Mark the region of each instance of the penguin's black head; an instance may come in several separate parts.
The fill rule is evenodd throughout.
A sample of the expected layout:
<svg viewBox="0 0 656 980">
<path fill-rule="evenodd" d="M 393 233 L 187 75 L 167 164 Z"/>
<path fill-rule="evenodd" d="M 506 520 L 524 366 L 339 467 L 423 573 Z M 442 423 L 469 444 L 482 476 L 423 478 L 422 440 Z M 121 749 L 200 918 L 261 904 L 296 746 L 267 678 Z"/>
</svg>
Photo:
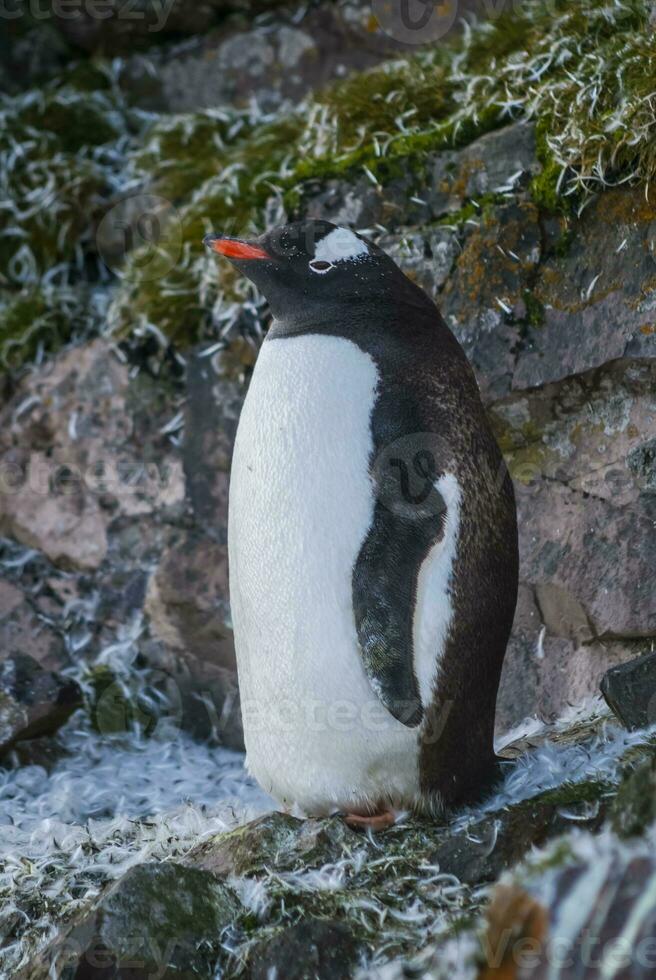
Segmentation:
<svg viewBox="0 0 656 980">
<path fill-rule="evenodd" d="M 257 239 L 248 241 L 214 234 L 206 235 L 204 243 L 218 253 L 225 256 L 258 287 L 268 300 L 274 317 L 290 321 L 327 317 L 336 306 L 378 302 L 385 303 L 406 293 L 413 295 L 420 291 L 403 274 L 389 257 L 373 243 L 352 231 L 323 220 L 308 220 L 276 228 Z"/>
</svg>

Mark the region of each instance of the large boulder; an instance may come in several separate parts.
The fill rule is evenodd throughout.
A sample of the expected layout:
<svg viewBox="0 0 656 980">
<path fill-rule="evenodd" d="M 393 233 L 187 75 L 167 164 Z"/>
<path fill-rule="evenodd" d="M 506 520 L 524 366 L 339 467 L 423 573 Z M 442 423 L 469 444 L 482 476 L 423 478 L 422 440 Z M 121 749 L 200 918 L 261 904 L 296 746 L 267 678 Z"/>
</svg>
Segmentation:
<svg viewBox="0 0 656 980">
<path fill-rule="evenodd" d="M 241 907 L 232 890 L 210 873 L 172 863 L 143 863 L 132 868 L 104 895 L 95 909 L 74 927 L 63 944 L 51 951 L 51 964 L 63 980 L 81 980 L 87 978 L 146 980 L 154 975 L 179 980 L 212 979 L 216 974 L 216 967 L 221 955 L 222 935 L 240 915 Z"/>
</svg>

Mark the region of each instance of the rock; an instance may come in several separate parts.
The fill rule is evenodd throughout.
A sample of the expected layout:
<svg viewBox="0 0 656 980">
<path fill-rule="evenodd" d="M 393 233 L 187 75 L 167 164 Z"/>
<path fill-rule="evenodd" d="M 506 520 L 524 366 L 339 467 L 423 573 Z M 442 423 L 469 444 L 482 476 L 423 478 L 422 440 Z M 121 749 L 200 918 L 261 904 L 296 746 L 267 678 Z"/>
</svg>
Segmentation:
<svg viewBox="0 0 656 980">
<path fill-rule="evenodd" d="M 227 534 L 229 469 L 238 418 L 245 391 L 243 373 L 254 361 L 254 349 L 245 342 L 232 344 L 215 358 L 191 355 L 188 365 L 184 436 L 182 453 L 186 485 L 196 526 L 173 536 L 148 584 L 145 606 L 152 634 L 171 652 L 154 660 L 173 677 L 182 701 L 182 725 L 200 738 L 216 734 L 224 744 L 238 748 L 244 747 L 237 687 L 236 663 L 229 611 Z"/>
<path fill-rule="evenodd" d="M 237 354 L 234 343 L 216 359 L 192 354 L 188 360 L 183 451 L 183 461 L 187 488 L 195 517 L 205 532 L 224 545 L 227 540 L 228 494 L 230 463 L 238 421 L 246 386 L 238 376 L 254 364 L 257 351 L 248 345 Z M 237 360 L 232 366 L 228 362 L 231 355 Z"/>
<path fill-rule="evenodd" d="M 231 629 L 226 625 L 229 620 L 227 549 L 199 531 L 194 530 L 180 533 L 164 554 L 156 571 L 148 585 L 145 607 L 154 635 L 173 650 L 183 651 L 202 661 L 207 661 L 230 671 L 236 669 Z"/>
<path fill-rule="evenodd" d="M 393 203 L 391 190 L 372 186 L 371 181 L 364 177 L 351 181 L 331 179 L 306 188 L 305 192 L 303 212 L 309 217 L 331 221 L 335 224 L 355 228 L 371 227 L 382 220 L 386 212 L 388 218 L 395 213 L 399 222 L 401 208 Z"/>
<path fill-rule="evenodd" d="M 249 954 L 248 980 L 269 980 L 272 976 L 289 980 L 348 980 L 353 976 L 362 946 L 344 924 L 336 921 L 316 919 L 285 928 L 272 938 L 253 947 Z"/>
<path fill-rule="evenodd" d="M 20 654 L 28 654 L 43 667 L 52 669 L 63 666 L 65 662 L 65 646 L 62 636 L 47 622 L 35 610 L 21 590 L 6 580 L 0 579 L 0 658 Z"/>
<path fill-rule="evenodd" d="M 470 228 L 452 274 L 446 282 L 438 304 L 447 323 L 461 343 L 475 370 L 485 400 L 501 397 L 509 390 L 514 374 L 517 348 L 522 334 L 521 325 L 528 316 L 525 299 L 541 257 L 542 238 L 537 207 L 529 202 L 514 202 L 482 211 L 470 218 Z"/>
<path fill-rule="evenodd" d="M 431 295 L 436 296 L 448 278 L 460 249 L 459 238 L 454 228 L 437 226 L 427 233 L 398 234 L 381 238 L 378 243 L 399 265 L 406 274 L 415 281 Z"/>
<path fill-rule="evenodd" d="M 638 190 L 607 192 L 586 210 L 576 224 L 572 218 L 566 236 L 551 244 L 536 207 L 520 194 L 508 205 L 483 207 L 467 216 L 455 214 L 454 219 L 466 232 L 461 254 L 456 257 L 454 272 L 447 280 L 439 302 L 446 320 L 461 341 L 476 371 L 486 399 L 502 397 L 509 389 L 522 390 L 577 375 L 622 357 L 653 357 L 656 351 L 656 332 L 653 327 L 656 267 L 652 245 L 654 216 Z M 441 189 L 432 205 L 440 213 L 459 209 L 471 198 L 482 171 L 469 176 L 465 160 L 475 159 L 480 145 L 501 137 L 505 130 L 476 141 L 460 153 L 437 156 L 433 184 Z M 527 146 L 515 163 L 524 162 L 524 173 L 531 171 Z M 614 247 L 608 247 L 608 221 L 612 222 Z"/>
<path fill-rule="evenodd" d="M 220 955 L 222 934 L 240 915 L 241 907 L 233 892 L 212 874 L 171 862 L 153 863 L 134 866 L 102 897 L 96 909 L 74 927 L 64 943 L 52 952 L 52 965 L 63 980 L 89 978 L 144 980 L 153 976 L 190 980 L 194 978 L 213 978 Z"/>
<path fill-rule="evenodd" d="M 383 34 L 369 30 L 366 9 L 359 5 L 350 9 L 324 2 L 307 8 L 300 18 L 284 10 L 271 12 L 265 22 L 245 22 L 246 30 L 236 21 L 224 23 L 218 29 L 177 44 L 150 49 L 145 56 L 129 52 L 121 69 L 121 85 L 141 107 L 180 113 L 228 105 L 247 106 L 253 98 L 263 110 L 269 111 L 289 100 L 297 100 L 354 70 L 363 70 L 376 64 L 400 46 Z"/>
<path fill-rule="evenodd" d="M 609 706 L 624 725 L 631 730 L 647 727 L 656 723 L 656 653 L 651 653 L 645 656 L 610 669 L 605 675 L 601 684 L 601 691 Z"/>
<path fill-rule="evenodd" d="M 499 400 L 490 407 L 490 418 L 515 482 L 520 531 L 521 581 L 516 617 L 504 673 L 500 710 L 507 728 L 519 722 L 518 712 L 553 717 L 568 704 L 596 693 L 604 671 L 645 651 L 656 628 L 656 608 L 649 570 L 656 561 L 656 539 L 652 532 L 656 496 L 651 488 L 650 445 L 656 434 L 652 392 L 656 383 L 656 361 L 624 359 L 595 370 Z"/>
<path fill-rule="evenodd" d="M 587 787 L 580 784 L 562 792 L 551 791 L 468 825 L 465 831 L 449 834 L 434 852 L 433 859 L 442 872 L 455 875 L 464 884 L 477 885 L 496 880 L 501 873 L 521 861 L 533 847 L 541 847 L 548 841 L 569 829 L 572 819 L 576 819 L 578 825 L 594 830 L 601 826 L 608 806 L 602 799 L 604 789 L 599 783 Z M 596 804 L 589 807 L 586 797 L 591 798 Z"/>
<path fill-rule="evenodd" d="M 63 566 L 93 571 L 101 566 L 108 549 L 108 526 L 118 516 L 133 517 L 180 506 L 184 498 L 184 483 L 181 463 L 161 433 L 162 392 L 149 388 L 146 378 L 130 380 L 127 369 L 106 340 L 96 340 L 65 352 L 23 380 L 17 392 L 0 413 L 0 473 L 5 491 L 0 502 L 0 528 L 21 542 L 44 552 L 52 561 Z"/>
<path fill-rule="evenodd" d="M 81 693 L 76 683 L 41 668 L 34 658 L 26 654 L 16 653 L 0 658 L 0 754 L 12 747 L 16 742 L 34 738 L 55 732 L 81 703 Z"/>
<path fill-rule="evenodd" d="M 656 756 L 652 754 L 647 758 L 628 766 L 612 805 L 611 818 L 614 830 L 622 838 L 642 836 L 656 820 Z"/>
<path fill-rule="evenodd" d="M 438 217 L 461 208 L 466 200 L 479 198 L 485 195 L 515 189 L 527 180 L 529 176 L 542 170 L 536 156 L 535 127 L 533 123 L 519 122 L 487 134 L 476 140 L 459 152 L 447 151 L 427 156 L 427 164 L 430 174 L 430 190 L 427 198 L 434 216 Z"/>
<path fill-rule="evenodd" d="M 106 520 L 95 497 L 87 494 L 81 484 L 68 483 L 70 471 L 67 466 L 57 467 L 46 454 L 34 451 L 27 456 L 19 451 L 15 454 L 10 451 L 4 456 L 3 464 L 19 474 L 11 495 L 4 496 L 0 524 L 3 531 L 26 545 L 43 551 L 51 561 L 65 568 L 96 569 L 102 563 L 107 549 Z M 58 479 L 62 479 L 62 487 L 57 486 Z"/>
<path fill-rule="evenodd" d="M 152 641 L 141 641 L 140 651 L 148 664 L 153 681 L 166 697 L 161 717 L 169 720 L 198 739 L 216 742 L 239 751 L 245 750 L 236 669 L 229 669 Z M 146 720 L 149 727 L 157 723 L 160 716 L 152 716 L 152 705 L 146 710 Z M 126 706 L 129 718 L 131 709 Z"/>
<path fill-rule="evenodd" d="M 275 812 L 260 818 L 230 833 L 217 835 L 190 853 L 188 860 L 194 866 L 221 875 L 250 875 L 264 872 L 268 868 L 274 867 L 283 871 L 323 864 L 338 860 L 348 848 L 359 843 L 357 835 L 347 827 L 339 817 L 326 820 L 300 820 L 287 814 Z"/>
<path fill-rule="evenodd" d="M 528 324 L 520 349 L 512 381 L 513 388 L 527 388 L 584 372 L 620 357 L 654 357 L 656 353 L 656 334 L 654 323 L 656 263 L 652 245 L 655 214 L 639 188 L 631 190 L 612 190 L 602 195 L 584 211 L 564 255 L 553 255 L 540 265 L 533 289 L 540 313 L 536 323 Z"/>
<path fill-rule="evenodd" d="M 117 563 L 112 569 L 110 574 L 103 579 L 97 610 L 97 616 L 104 624 L 113 627 L 118 627 L 122 624 L 131 620 L 140 613 L 144 606 L 149 575 L 142 568 L 122 567 Z"/>
</svg>

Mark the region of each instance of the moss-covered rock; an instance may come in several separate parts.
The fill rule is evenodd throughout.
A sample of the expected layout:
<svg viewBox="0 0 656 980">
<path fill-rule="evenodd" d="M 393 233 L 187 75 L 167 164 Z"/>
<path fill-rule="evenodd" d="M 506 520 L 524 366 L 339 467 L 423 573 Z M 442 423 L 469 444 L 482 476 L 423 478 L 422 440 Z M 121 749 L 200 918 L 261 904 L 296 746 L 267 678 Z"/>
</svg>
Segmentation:
<svg viewBox="0 0 656 980">
<path fill-rule="evenodd" d="M 53 355 L 65 344 L 74 339 L 81 339 L 99 329 L 102 323 L 103 299 L 99 296 L 96 303 L 88 290 L 44 285 L 23 289 L 15 293 L 7 291 L 0 294 L 0 369 L 14 372 L 34 359 L 37 354 Z"/>
<path fill-rule="evenodd" d="M 272 975 L 290 980 L 348 980 L 353 976 L 362 948 L 345 925 L 340 922 L 321 919 L 316 919 L 285 928 L 271 938 L 250 948 L 246 976 L 251 980 L 268 980 Z"/>
<path fill-rule="evenodd" d="M 443 872 L 455 875 L 463 883 L 475 885 L 496 880 L 502 872 L 518 863 L 532 848 L 544 846 L 547 841 L 566 832 L 573 820 L 588 829 L 597 830 L 603 822 L 613 790 L 612 784 L 592 780 L 578 783 L 565 784 L 556 790 L 548 791 L 469 825 L 461 832 L 448 834 L 433 854 L 433 859 Z"/>
<path fill-rule="evenodd" d="M 183 347 L 213 334 L 218 322 L 208 311 L 221 299 L 245 299 L 247 289 L 221 270 L 220 279 L 199 245 L 204 233 L 213 228 L 234 234 L 262 228 L 275 214 L 281 218 L 303 211 L 309 195 L 335 177 L 355 184 L 363 176 L 378 189 L 403 179 L 405 199 L 424 195 L 435 151 L 449 151 L 521 115 L 537 121 L 537 154 L 543 170 L 533 175 L 532 194 L 540 209 L 557 210 L 566 192 L 579 197 L 615 178 L 648 178 L 654 166 L 648 116 L 648 87 L 639 78 L 638 67 L 650 77 L 652 56 L 643 4 L 636 2 L 610 9 L 595 0 L 584 9 L 560 7 L 556 20 L 537 3 L 479 25 L 453 45 L 426 50 L 344 80 L 309 98 L 296 112 L 259 122 L 244 112 L 196 113 L 164 120 L 154 127 L 149 146 L 134 159 L 148 181 L 180 206 L 183 257 L 160 280 L 144 282 L 138 275 L 120 293 L 113 308 L 112 325 L 123 336 L 152 325 L 171 342 Z M 524 315 L 532 327 L 542 322 L 542 298 L 535 295 L 529 282 L 519 288 L 528 299 Z M 614 68 L 627 61 L 630 65 L 620 94 Z M 603 91 L 603 98 L 591 99 L 595 91 Z"/>
<path fill-rule="evenodd" d="M 71 86 L 51 86 L 42 90 L 4 100 L 0 107 L 0 185 L 3 201 L 0 210 L 5 232 L 0 239 L 0 273 L 6 283 L 19 286 L 36 281 L 55 266 L 81 259 L 90 245 L 93 218 L 112 189 L 112 179 L 119 165 L 113 144 L 127 131 L 125 117 L 112 94 L 101 91 L 81 92 Z"/>
<path fill-rule="evenodd" d="M 360 844 L 358 836 L 339 819 L 303 821 L 283 813 L 272 813 L 228 834 L 220 835 L 202 844 L 198 850 L 189 855 L 192 865 L 223 875 L 238 875 L 262 873 L 273 867 L 283 871 L 321 865 L 337 860 Z"/>
<path fill-rule="evenodd" d="M 153 975 L 179 980 L 214 977 L 224 931 L 234 924 L 240 915 L 241 907 L 233 892 L 210 873 L 172 863 L 146 863 L 134 867 L 103 897 L 95 911 L 74 929 L 68 940 L 68 949 L 80 949 L 64 967 L 60 950 L 58 964 L 62 980 L 89 975 L 100 967 L 105 977 L 118 979 L 127 975 L 144 979 Z"/>
<path fill-rule="evenodd" d="M 640 836 L 656 821 L 656 751 L 651 755 L 627 769 L 614 801 L 612 811 L 612 824 L 619 836 L 625 838 Z"/>
</svg>

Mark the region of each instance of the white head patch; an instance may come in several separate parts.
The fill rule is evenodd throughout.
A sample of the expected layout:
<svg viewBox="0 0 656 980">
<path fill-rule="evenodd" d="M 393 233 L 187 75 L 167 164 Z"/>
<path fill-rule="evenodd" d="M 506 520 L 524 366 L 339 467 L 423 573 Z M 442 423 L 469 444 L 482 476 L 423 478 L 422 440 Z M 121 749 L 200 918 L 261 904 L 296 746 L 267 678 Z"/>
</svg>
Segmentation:
<svg viewBox="0 0 656 980">
<path fill-rule="evenodd" d="M 320 240 L 316 246 L 314 260 L 334 263 L 342 261 L 352 261 L 361 259 L 369 254 L 367 245 L 351 231 L 345 228 L 339 227 Z"/>
</svg>

